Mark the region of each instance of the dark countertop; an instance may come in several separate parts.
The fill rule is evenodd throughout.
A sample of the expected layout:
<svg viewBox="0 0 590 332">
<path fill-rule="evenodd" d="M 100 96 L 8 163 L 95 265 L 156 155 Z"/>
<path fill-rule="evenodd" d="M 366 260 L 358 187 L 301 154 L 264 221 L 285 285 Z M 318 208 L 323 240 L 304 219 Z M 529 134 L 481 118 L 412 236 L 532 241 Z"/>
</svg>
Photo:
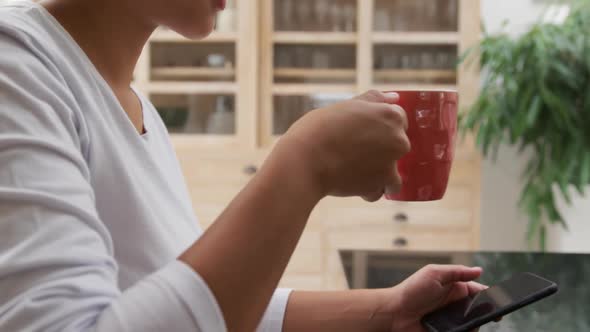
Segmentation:
<svg viewBox="0 0 590 332">
<path fill-rule="evenodd" d="M 508 316 L 499 324 L 491 324 L 482 328 L 481 332 L 517 332 L 525 331 L 548 332 L 579 332 L 590 331 L 590 255 L 526 253 L 464 252 L 404 252 L 344 251 L 340 253 L 350 288 L 379 288 L 390 287 L 400 282 L 424 266 L 430 263 L 443 264 L 461 264 L 484 267 L 484 274 L 480 282 L 491 285 L 507 279 L 519 272 L 531 272 L 556 282 L 560 288 L 559 293 L 549 298 L 522 309 Z"/>
</svg>

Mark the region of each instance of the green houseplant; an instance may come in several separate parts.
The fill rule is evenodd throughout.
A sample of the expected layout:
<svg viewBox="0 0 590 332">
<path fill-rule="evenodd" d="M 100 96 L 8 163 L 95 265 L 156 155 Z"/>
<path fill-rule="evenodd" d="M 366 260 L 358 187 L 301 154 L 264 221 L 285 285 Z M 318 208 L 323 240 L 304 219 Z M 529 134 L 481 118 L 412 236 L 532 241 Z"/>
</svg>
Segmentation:
<svg viewBox="0 0 590 332">
<path fill-rule="evenodd" d="M 530 243 L 537 238 L 541 248 L 545 249 L 545 235 L 548 224 L 560 224 L 567 229 L 567 224 L 556 206 L 556 196 L 559 191 L 567 203 L 571 202 L 570 187 L 574 186 L 583 196 L 590 181 L 590 36 L 590 0 L 575 1 L 569 16 L 562 25 L 538 23 L 527 33 L 517 38 L 511 38 L 507 34 L 493 35 L 486 34 L 477 48 L 484 74 L 482 93 L 469 112 L 465 112 L 461 119 L 461 126 L 464 132 L 475 132 L 477 144 L 485 155 L 495 156 L 500 145 L 505 144 L 519 146 L 521 150 L 533 150 L 524 172 L 523 177 L 525 182 L 519 205 L 529 218 L 528 237 Z M 466 61 L 473 57 L 466 54 Z"/>
</svg>

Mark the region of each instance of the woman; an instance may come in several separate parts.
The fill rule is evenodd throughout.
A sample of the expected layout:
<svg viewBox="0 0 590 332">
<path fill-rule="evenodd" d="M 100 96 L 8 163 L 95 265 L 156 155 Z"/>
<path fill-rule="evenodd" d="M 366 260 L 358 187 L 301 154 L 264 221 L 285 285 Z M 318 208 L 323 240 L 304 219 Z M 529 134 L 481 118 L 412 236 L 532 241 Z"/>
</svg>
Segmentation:
<svg viewBox="0 0 590 332">
<path fill-rule="evenodd" d="M 224 8 L 226 0 L 50 0 L 38 2 L 9 2 L 0 7 L 0 331 L 252 331 L 258 328 L 265 331 L 422 331 L 421 316 L 484 287 L 472 281 L 481 275 L 481 269 L 456 266 L 430 266 L 392 289 L 340 292 L 301 292 L 275 289 L 315 205 L 325 196 L 361 196 L 370 201 L 378 200 L 386 190 L 395 191 L 400 185 L 394 162 L 409 150 L 404 110 L 395 105 L 398 95 L 372 92 L 325 109 L 313 111 L 293 126 L 273 151 L 260 172 L 232 202 L 209 230 L 203 234 L 193 216 L 189 197 L 166 130 L 150 102 L 130 88 L 134 66 L 151 32 L 162 24 L 190 38 L 203 38 L 211 32 L 217 12 Z"/>
</svg>

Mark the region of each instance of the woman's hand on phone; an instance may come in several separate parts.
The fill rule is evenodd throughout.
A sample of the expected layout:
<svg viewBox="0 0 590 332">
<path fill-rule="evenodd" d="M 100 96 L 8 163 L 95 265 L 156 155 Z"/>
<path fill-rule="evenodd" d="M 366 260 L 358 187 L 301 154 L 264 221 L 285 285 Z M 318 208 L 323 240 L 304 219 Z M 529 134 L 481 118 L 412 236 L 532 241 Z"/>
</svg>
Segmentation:
<svg viewBox="0 0 590 332">
<path fill-rule="evenodd" d="M 482 268 L 471 268 L 463 266 L 445 265 L 429 265 L 418 272 L 397 286 L 389 290 L 389 304 L 393 317 L 392 332 L 404 331 L 409 332 L 426 332 L 420 320 L 426 315 L 458 300 L 486 289 L 488 287 L 473 281 L 481 276 Z"/>
<path fill-rule="evenodd" d="M 383 93 L 376 91 L 369 91 L 359 97 L 324 108 L 312 111 L 295 123 L 282 139 L 275 150 L 276 154 L 286 153 L 297 154 L 301 166 L 306 167 L 322 194 L 341 197 L 360 196 L 369 201 L 375 201 L 381 198 L 385 191 L 398 192 L 401 186 L 401 180 L 396 168 L 396 161 L 410 151 L 410 143 L 406 134 L 407 122 L 405 111 L 395 104 L 400 98 L 396 93 Z"/>
</svg>

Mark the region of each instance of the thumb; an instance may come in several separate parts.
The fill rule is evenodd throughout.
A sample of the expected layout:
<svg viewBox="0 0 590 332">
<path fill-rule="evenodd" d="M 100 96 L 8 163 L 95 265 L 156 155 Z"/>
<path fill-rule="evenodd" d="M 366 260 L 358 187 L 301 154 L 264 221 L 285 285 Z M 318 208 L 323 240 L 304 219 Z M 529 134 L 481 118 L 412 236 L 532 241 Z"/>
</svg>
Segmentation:
<svg viewBox="0 0 590 332">
<path fill-rule="evenodd" d="M 385 185 L 385 194 L 388 195 L 393 195 L 399 193 L 402 187 L 403 181 L 396 166 L 395 163 L 390 172 L 391 176 L 388 179 Z"/>
</svg>

